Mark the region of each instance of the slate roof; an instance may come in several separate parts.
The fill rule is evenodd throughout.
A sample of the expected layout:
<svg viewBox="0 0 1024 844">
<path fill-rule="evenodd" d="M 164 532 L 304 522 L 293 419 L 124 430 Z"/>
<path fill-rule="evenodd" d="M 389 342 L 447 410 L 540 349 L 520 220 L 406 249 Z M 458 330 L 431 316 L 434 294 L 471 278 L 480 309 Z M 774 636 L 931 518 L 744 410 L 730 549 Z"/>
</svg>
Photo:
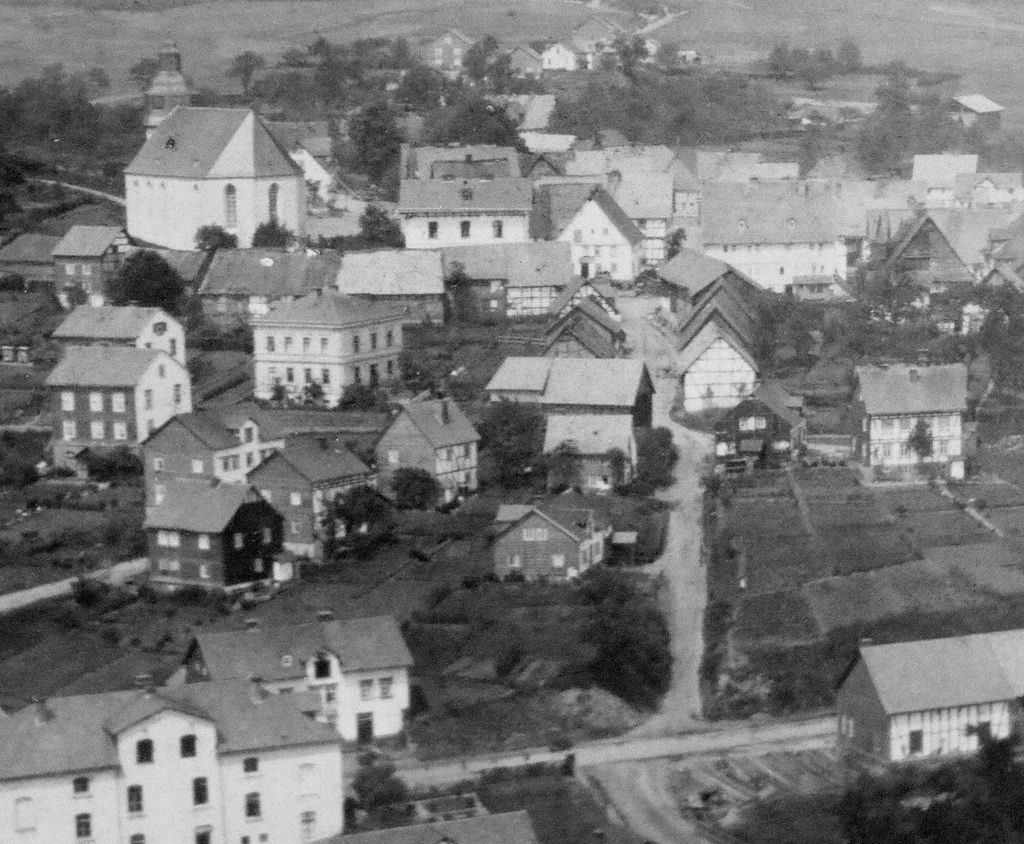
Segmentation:
<svg viewBox="0 0 1024 844">
<path fill-rule="evenodd" d="M 577 136 L 570 134 L 562 134 L 524 129 L 520 131 L 519 136 L 529 151 L 534 154 L 557 153 L 565 153 L 572 149 L 577 142 Z"/>
<path fill-rule="evenodd" d="M 634 245 L 642 240 L 641 232 L 622 208 L 604 188 L 590 183 L 561 183 L 540 185 L 537 189 L 530 220 L 530 237 L 540 240 L 554 240 L 568 227 L 584 205 L 589 201 L 593 200 L 626 239 Z"/>
<path fill-rule="evenodd" d="M 208 178 L 292 177 L 301 175 L 301 170 L 256 114 L 249 109 L 205 108 L 178 106 L 160 123 L 125 170 L 126 175 L 195 179 Z M 230 160 L 222 159 L 228 148 L 237 154 Z"/>
<path fill-rule="evenodd" d="M 891 261 L 896 261 L 925 225 L 930 221 L 945 239 L 950 247 L 966 268 L 970 269 L 983 264 L 993 230 L 1004 227 L 1017 218 L 1017 212 L 1007 208 L 975 208 L 971 209 L 936 209 L 919 216 L 907 224 L 891 254 Z"/>
<path fill-rule="evenodd" d="M 399 415 L 405 414 L 434 448 L 443 448 L 455 445 L 479 441 L 480 436 L 458 404 L 450 399 L 438 399 L 433 400 L 410 402 L 402 406 Z M 443 421 L 444 404 L 447 404 L 448 422 Z"/>
<path fill-rule="evenodd" d="M 514 812 L 484 815 L 457 820 L 436 822 L 340 836 L 330 840 L 329 844 L 539 844 L 528 814 L 524 809 Z"/>
<path fill-rule="evenodd" d="M 198 634 L 195 641 L 211 678 L 215 680 L 239 679 L 257 676 L 267 682 L 305 677 L 304 662 L 314 658 L 319 652 L 328 651 L 337 656 L 344 672 L 412 666 L 413 660 L 395 619 L 389 615 L 343 620 L 318 621 L 292 625 Z M 282 665 L 282 656 L 291 656 L 290 665 Z"/>
<path fill-rule="evenodd" d="M 51 372 L 45 382 L 49 386 L 134 387 L 156 359 L 161 357 L 169 361 L 173 360 L 159 350 L 112 346 L 71 346 L 66 346 L 63 358 Z"/>
<path fill-rule="evenodd" d="M 663 173 L 634 173 L 628 172 L 621 175 L 621 180 L 617 186 L 611 185 L 611 192 L 615 200 L 627 215 L 633 220 L 646 219 L 670 219 L 674 212 L 674 185 L 672 179 L 667 179 Z"/>
<path fill-rule="evenodd" d="M 478 144 L 474 145 L 428 146 L 404 147 L 401 171 L 404 179 L 430 179 L 436 164 L 443 162 L 506 162 L 506 176 L 517 179 L 521 174 L 518 161 L 518 154 L 514 148 L 495 145 Z"/>
<path fill-rule="evenodd" d="M 645 364 L 641 360 L 617 359 L 558 358 L 551 360 L 550 372 L 541 403 L 553 405 L 577 405 L 619 407 L 630 407 L 635 403 L 638 392 L 644 384 L 650 380 Z"/>
<path fill-rule="evenodd" d="M 445 292 L 443 268 L 441 254 L 438 250 L 401 250 L 397 249 L 347 253 L 342 259 L 335 278 L 335 285 L 339 292 L 352 295 L 421 296 L 443 296 Z"/>
<path fill-rule="evenodd" d="M 529 179 L 517 178 L 495 178 L 487 181 L 463 179 L 452 180 L 434 179 L 406 179 L 400 183 L 398 213 L 460 211 L 494 211 L 529 212 L 532 206 L 532 184 Z"/>
<path fill-rule="evenodd" d="M 296 252 L 291 253 L 265 249 L 223 249 L 216 252 L 208 268 L 199 291 L 199 296 L 262 296 L 273 298 L 304 295 L 318 289 L 325 289 L 333 286 L 341 261 L 340 253 L 332 251 L 317 253 Z"/>
<path fill-rule="evenodd" d="M 180 530 L 192 533 L 221 533 L 253 491 L 249 484 L 226 483 L 212 483 L 205 481 L 178 480 L 167 484 L 164 498 L 159 504 L 147 509 L 144 529 L 157 529 Z"/>
<path fill-rule="evenodd" d="M 403 308 L 392 304 L 371 299 L 346 295 L 332 291 L 310 294 L 294 300 L 280 302 L 272 306 L 268 314 L 254 319 L 254 325 L 279 325 L 312 326 L 334 328 L 375 323 L 401 319 L 405 313 Z"/>
<path fill-rule="evenodd" d="M 963 364 L 954 364 L 927 366 L 898 364 L 886 367 L 866 366 L 856 367 L 856 375 L 859 382 L 859 392 L 868 415 L 913 414 L 936 412 L 960 412 L 965 410 L 967 405 L 967 367 Z"/>
<path fill-rule="evenodd" d="M 617 448 L 630 457 L 636 451 L 633 442 L 633 420 L 631 414 L 549 414 L 546 418 L 545 436 L 543 450 L 548 454 L 564 442 L 571 442 L 576 445 L 582 455 L 598 455 L 607 453 L 611 448 Z"/>
<path fill-rule="evenodd" d="M 315 156 L 330 155 L 330 127 L 327 121 L 265 121 L 265 125 L 271 134 L 286 151 L 290 151 L 300 147 L 304 148 Z M 327 145 L 326 153 L 323 147 L 324 140 Z"/>
<path fill-rule="evenodd" d="M 283 461 L 289 465 L 304 478 L 314 484 L 342 478 L 372 475 L 371 470 L 347 448 L 329 444 L 325 447 L 315 440 L 307 438 L 300 438 L 288 442 L 283 451 L 277 451 L 249 473 L 247 477 L 254 483 L 264 469 L 275 461 Z"/>
<path fill-rule="evenodd" d="M 168 709 L 217 723 L 218 752 L 240 752 L 316 744 L 339 744 L 340 738 L 332 727 L 319 723 L 302 712 L 293 695 L 257 695 L 254 703 L 252 683 L 245 681 L 195 683 L 149 691 L 137 690 L 54 698 L 45 702 L 46 717 L 41 717 L 36 705 L 28 706 L 0 721 L 0 779 L 7 780 L 118 768 L 119 764 L 115 742 L 117 731 Z"/>
<path fill-rule="evenodd" d="M 118 227 L 87 225 L 73 225 L 54 248 L 52 253 L 54 257 L 90 257 L 101 258 L 115 240 L 124 237 L 124 230 Z"/>
<path fill-rule="evenodd" d="M 506 357 L 486 386 L 486 391 L 499 392 L 534 392 L 540 394 L 544 391 L 549 376 L 551 361 L 545 358 L 512 356 Z"/>
<path fill-rule="evenodd" d="M 259 425 L 261 440 L 266 441 L 303 434 L 318 434 L 342 432 L 363 433 L 381 432 L 391 423 L 388 414 L 359 411 L 338 411 L 308 410 L 296 408 L 261 408 L 253 402 L 244 402 L 217 410 L 229 428 L 239 428 L 246 419 L 252 419 Z"/>
<path fill-rule="evenodd" d="M 124 306 L 106 306 L 96 307 L 80 305 L 71 312 L 52 334 L 53 339 L 84 339 L 135 340 L 143 330 L 157 317 L 170 318 L 162 309 L 154 307 Z"/>
<path fill-rule="evenodd" d="M 1002 106 L 983 95 L 977 94 L 971 94 L 954 97 L 953 101 L 968 110 L 980 114 L 994 113 L 1001 112 L 1005 110 Z"/>
<path fill-rule="evenodd" d="M 626 335 L 621 323 L 606 312 L 597 301 L 588 296 L 580 299 L 561 315 L 556 317 L 545 332 L 551 332 L 561 323 L 570 321 L 582 317 L 587 321 L 593 323 L 608 336 L 624 340 Z M 570 297 L 563 296 L 550 308 L 550 312 L 557 314 L 568 304 Z"/>
<path fill-rule="evenodd" d="M 655 271 L 659 278 L 692 294 L 703 288 L 732 269 L 729 264 L 689 248 L 682 248 L 673 258 L 659 266 Z"/>
<path fill-rule="evenodd" d="M 239 438 L 225 422 L 221 414 L 214 410 L 203 409 L 184 414 L 180 414 L 170 419 L 148 437 L 147 441 L 153 439 L 164 429 L 175 424 L 180 424 L 208 447 L 216 451 L 233 448 L 239 445 Z"/>
<path fill-rule="evenodd" d="M 447 247 L 441 250 L 446 275 L 451 275 L 455 263 L 460 264 L 468 278 L 479 281 L 504 280 L 511 287 L 552 287 L 560 289 L 570 285 L 573 280 L 570 244 L 557 241 L 530 242 Z"/>
<path fill-rule="evenodd" d="M 207 265 L 212 258 L 211 254 L 199 251 L 175 250 L 160 248 L 149 248 L 145 251 L 154 252 L 170 265 L 187 284 L 193 285 L 201 280 Z"/>
<path fill-rule="evenodd" d="M 860 646 L 859 659 L 863 661 L 885 711 L 889 715 L 1010 700 L 1020 697 L 1024 692 L 1024 629 L 1008 631 L 888 644 Z"/>
<path fill-rule="evenodd" d="M 742 244 L 833 243 L 842 236 L 842 219 L 839 198 L 825 186 L 815 182 L 791 180 L 792 181 L 746 182 L 741 183 L 725 182 L 705 185 L 702 203 L 702 239 L 704 244 Z"/>
<path fill-rule="evenodd" d="M 51 264 L 53 251 L 62 238 L 48 235 L 29 232 L 18 236 L 0 248 L 0 264 L 28 263 Z"/>
<path fill-rule="evenodd" d="M 918 154 L 913 157 L 911 180 L 925 183 L 929 186 L 944 185 L 952 185 L 958 175 L 977 173 L 978 156 L 973 154 L 944 154 Z"/>
</svg>

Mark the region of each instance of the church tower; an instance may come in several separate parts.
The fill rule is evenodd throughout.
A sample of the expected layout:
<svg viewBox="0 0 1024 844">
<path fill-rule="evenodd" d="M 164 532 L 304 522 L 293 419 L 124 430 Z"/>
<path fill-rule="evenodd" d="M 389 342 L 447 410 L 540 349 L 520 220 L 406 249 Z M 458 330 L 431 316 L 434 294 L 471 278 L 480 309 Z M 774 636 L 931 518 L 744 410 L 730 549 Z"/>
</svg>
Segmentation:
<svg viewBox="0 0 1024 844">
<path fill-rule="evenodd" d="M 173 41 L 169 41 L 161 49 L 159 56 L 159 69 L 145 94 L 146 106 L 148 110 L 146 121 L 146 134 L 147 140 L 156 128 L 170 113 L 177 106 L 187 106 L 191 105 L 192 93 L 190 87 L 182 72 L 182 63 L 181 54 L 177 46 Z"/>
</svg>

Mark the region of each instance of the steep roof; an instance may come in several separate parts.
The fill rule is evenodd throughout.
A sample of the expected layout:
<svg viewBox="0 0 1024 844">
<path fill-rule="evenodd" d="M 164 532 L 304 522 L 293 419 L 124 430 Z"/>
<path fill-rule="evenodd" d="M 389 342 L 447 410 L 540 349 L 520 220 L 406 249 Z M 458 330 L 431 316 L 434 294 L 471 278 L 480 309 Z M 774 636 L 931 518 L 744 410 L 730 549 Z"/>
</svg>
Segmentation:
<svg viewBox="0 0 1024 844">
<path fill-rule="evenodd" d="M 167 320 L 171 319 L 162 309 L 154 307 L 124 306 L 106 306 L 96 307 L 80 305 L 71 312 L 52 334 L 53 339 L 64 339 L 68 338 L 83 339 L 135 340 L 143 329 L 160 316 Z"/>
<path fill-rule="evenodd" d="M 341 262 L 340 254 L 333 251 L 318 253 L 296 252 L 292 253 L 259 248 L 255 249 L 223 249 L 216 252 L 208 268 L 199 291 L 199 296 L 262 296 L 273 298 L 304 295 L 318 289 L 325 289 L 332 286 Z"/>
<path fill-rule="evenodd" d="M 953 98 L 954 102 L 966 109 L 979 114 L 996 113 L 1006 110 L 1002 106 L 983 95 L 977 94 L 970 94 L 958 96 Z"/>
<path fill-rule="evenodd" d="M 887 715 L 1010 700 L 1020 697 L 1024 691 L 1024 629 L 1008 631 L 888 644 L 860 646 L 859 659 L 863 661 Z"/>
<path fill-rule="evenodd" d="M 504 173 L 506 177 L 516 178 L 521 175 L 518 160 L 518 155 L 515 148 L 495 145 L 478 144 L 474 145 L 428 146 L 404 147 L 401 172 L 404 179 L 424 179 L 439 178 L 432 175 L 437 164 L 442 163 L 505 162 Z"/>
<path fill-rule="evenodd" d="M 335 479 L 371 475 L 371 470 L 347 448 L 331 444 L 322 444 L 308 438 L 300 438 L 287 443 L 283 451 L 277 451 L 249 473 L 248 477 L 251 482 L 257 483 L 256 479 L 270 466 L 276 461 L 284 461 L 303 477 L 314 484 Z"/>
<path fill-rule="evenodd" d="M 546 358 L 511 356 L 506 357 L 486 386 L 485 390 L 501 392 L 528 392 L 543 393 L 550 373 L 551 361 Z"/>
<path fill-rule="evenodd" d="M 557 448 L 561 443 L 570 442 L 576 446 L 582 455 L 597 455 L 607 453 L 610 449 L 617 448 L 629 457 L 636 451 L 633 442 L 633 420 L 631 414 L 549 414 L 546 418 L 546 427 L 543 451 L 547 454 Z"/>
<path fill-rule="evenodd" d="M 169 709 L 216 723 L 219 752 L 237 752 L 314 744 L 336 744 L 341 741 L 335 730 L 306 716 L 295 696 L 255 694 L 249 680 L 227 682 L 204 682 L 164 688 L 153 691 L 136 690 L 53 698 L 41 706 L 31 705 L 0 721 L 0 780 L 118 768 L 119 763 L 116 745 L 117 732 Z"/>
<path fill-rule="evenodd" d="M 978 164 L 978 156 L 973 154 L 920 154 L 914 155 L 913 162 L 911 180 L 925 183 L 929 186 L 953 185 L 957 175 L 976 173 Z"/>
<path fill-rule="evenodd" d="M 550 372 L 541 403 L 552 405 L 578 405 L 620 407 L 631 407 L 635 402 L 640 388 L 651 381 L 644 361 L 629 359 L 558 358 L 551 360 Z"/>
<path fill-rule="evenodd" d="M 396 249 L 365 252 L 352 252 L 343 256 L 335 278 L 334 286 L 342 293 L 355 295 L 442 296 L 445 291 L 441 253 L 435 250 L 406 250 Z"/>
<path fill-rule="evenodd" d="M 573 338 L 596 358 L 614 358 L 618 356 L 618 351 L 612 337 L 574 307 L 571 312 L 550 327 L 545 334 L 546 342 L 544 349 L 545 354 L 563 337 L 567 335 Z"/>
<path fill-rule="evenodd" d="M 673 258 L 659 266 L 655 271 L 659 278 L 675 286 L 685 289 L 692 294 L 703 288 L 732 269 L 729 264 L 689 248 L 682 248 Z"/>
<path fill-rule="evenodd" d="M 433 400 L 410 402 L 402 406 L 399 415 L 406 415 L 434 448 L 441 448 L 478 441 L 480 436 L 458 404 L 450 399 Z"/>
<path fill-rule="evenodd" d="M 831 243 L 842 237 L 842 218 L 838 197 L 819 182 L 793 180 L 757 182 L 724 182 L 705 185 L 702 203 L 702 238 L 704 244 L 742 244 Z"/>
<path fill-rule="evenodd" d="M 254 319 L 254 324 L 273 325 L 315 326 L 333 328 L 389 321 L 402 318 L 405 309 L 388 303 L 361 297 L 351 296 L 332 291 L 313 293 L 294 300 L 283 301 L 271 306 L 269 313 Z"/>
<path fill-rule="evenodd" d="M 561 323 L 576 320 L 582 317 L 588 322 L 593 323 L 604 333 L 610 337 L 624 340 L 626 335 L 621 323 L 607 313 L 603 307 L 591 297 L 585 296 L 577 301 L 560 316 L 556 316 L 545 332 L 550 333 Z M 562 295 L 550 308 L 550 313 L 559 314 L 568 303 L 572 296 L 566 297 Z"/>
<path fill-rule="evenodd" d="M 456 262 L 461 266 L 467 277 L 474 280 L 505 280 L 509 287 L 536 287 L 549 286 L 562 289 L 573 281 L 570 244 L 558 241 L 531 242 L 448 247 L 441 250 L 446 274 L 451 274 Z"/>
<path fill-rule="evenodd" d="M 18 236 L 4 245 L 0 250 L 0 263 L 8 264 L 19 263 L 30 263 L 51 264 L 53 251 L 62 238 L 59 237 L 29 232 Z"/>
<path fill-rule="evenodd" d="M 222 416 L 217 410 L 202 409 L 173 417 L 150 435 L 147 441 L 152 439 L 165 429 L 175 425 L 182 426 L 208 447 L 216 451 L 232 448 L 239 445 L 238 437 L 225 422 Z"/>
<path fill-rule="evenodd" d="M 206 252 L 186 250 L 176 250 L 160 248 L 146 248 L 158 255 L 174 269 L 186 284 L 193 285 L 201 279 L 208 264 L 213 256 Z"/>
<path fill-rule="evenodd" d="M 125 236 L 123 228 L 111 226 L 81 225 L 73 225 L 54 248 L 52 253 L 54 257 L 102 257 L 114 241 Z"/>
<path fill-rule="evenodd" d="M 619 183 L 609 185 L 613 197 L 630 219 L 670 219 L 674 212 L 674 185 L 672 180 L 666 178 L 663 173 L 639 173 L 627 171 L 621 174 Z"/>
<path fill-rule="evenodd" d="M 66 346 L 63 358 L 47 377 L 46 385 L 54 386 L 134 387 L 156 359 L 163 358 L 168 362 L 174 362 L 169 356 L 159 350 L 112 346 L 72 346 Z"/>
<path fill-rule="evenodd" d="M 897 260 L 925 225 L 932 223 L 967 269 L 973 268 L 983 263 L 993 231 L 1006 226 L 1017 218 L 1018 212 L 1005 208 L 975 208 L 971 209 L 935 209 L 919 215 L 905 225 L 903 231 L 891 254 L 891 260 Z"/>
<path fill-rule="evenodd" d="M 328 844 L 539 844 L 528 814 L 524 809 L 514 812 L 484 815 L 456 820 L 419 824 L 376 831 L 339 836 L 331 840 Z"/>
<path fill-rule="evenodd" d="M 252 419 L 260 426 L 260 439 L 264 441 L 305 434 L 325 434 L 342 432 L 357 433 L 380 433 L 391 423 L 388 414 L 362 411 L 332 411 L 291 408 L 263 408 L 250 401 L 218 409 L 227 426 L 237 428 L 247 419 Z"/>
<path fill-rule="evenodd" d="M 593 201 L 604 213 L 626 239 L 635 244 L 642 239 L 641 232 L 621 207 L 604 188 L 590 183 L 558 183 L 538 186 L 530 220 L 530 235 L 535 239 L 554 240 L 565 230 L 588 201 Z"/>
<path fill-rule="evenodd" d="M 322 152 L 322 142 L 327 141 L 329 154 L 330 128 L 327 121 L 265 121 L 265 125 L 272 135 L 285 150 L 290 151 L 300 147 L 305 148 L 315 155 L 319 154 L 308 147 L 312 146 L 318 148 L 318 152 Z"/>
<path fill-rule="evenodd" d="M 254 112 L 248 109 L 205 108 L 178 106 L 158 126 L 125 170 L 126 175 L 179 178 L 236 178 L 301 176 L 301 170 Z"/>
<path fill-rule="evenodd" d="M 401 182 L 398 205 L 398 213 L 457 211 L 511 211 L 528 212 L 532 206 L 532 184 L 529 179 L 517 178 L 495 178 L 487 180 L 453 179 L 406 179 Z"/>
<path fill-rule="evenodd" d="M 344 671 L 352 671 L 406 667 L 412 665 L 413 660 L 395 619 L 390 615 L 342 620 L 320 621 L 291 625 L 198 634 L 195 639 L 211 678 L 217 680 L 247 678 L 255 675 L 266 681 L 286 680 L 305 676 L 304 662 L 314 658 L 319 652 L 329 651 L 337 656 Z M 292 656 L 285 666 L 283 656 Z"/>
<path fill-rule="evenodd" d="M 148 509 L 144 525 L 148 529 L 181 530 L 194 533 L 221 533 L 242 506 L 255 494 L 251 486 L 237 483 L 211 483 L 207 481 L 178 480 L 167 484 L 164 497 L 160 503 Z"/>
<path fill-rule="evenodd" d="M 856 368 L 860 394 L 869 415 L 890 414 L 913 414 L 933 412 L 960 412 L 966 409 L 968 372 L 965 364 L 953 364 L 929 366 L 898 364 L 886 367 L 864 366 Z"/>
</svg>

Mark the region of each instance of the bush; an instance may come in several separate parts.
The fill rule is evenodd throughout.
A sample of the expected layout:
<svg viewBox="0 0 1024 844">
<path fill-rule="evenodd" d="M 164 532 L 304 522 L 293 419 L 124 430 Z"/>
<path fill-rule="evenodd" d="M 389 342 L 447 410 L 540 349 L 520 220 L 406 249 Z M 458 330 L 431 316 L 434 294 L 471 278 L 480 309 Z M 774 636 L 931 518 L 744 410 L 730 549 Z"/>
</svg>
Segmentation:
<svg viewBox="0 0 1024 844">
<path fill-rule="evenodd" d="M 638 430 L 637 443 L 637 476 L 633 486 L 643 483 L 656 487 L 668 487 L 674 482 L 672 471 L 678 459 L 678 451 L 673 442 L 671 431 L 664 427 Z"/>
<path fill-rule="evenodd" d="M 81 458 L 85 465 L 91 479 L 100 482 L 109 482 L 117 480 L 122 480 L 131 483 L 140 483 L 143 472 L 143 467 L 140 458 L 124 447 L 109 451 L 99 452 L 86 451 Z"/>
<path fill-rule="evenodd" d="M 106 599 L 111 588 L 107 584 L 93 578 L 78 577 L 74 582 L 72 588 L 72 595 L 74 600 L 79 606 L 87 608 L 96 606 Z"/>
<path fill-rule="evenodd" d="M 440 485 L 430 473 L 422 469 L 403 467 L 396 470 L 391 479 L 391 486 L 395 496 L 396 505 L 401 509 L 415 509 L 422 510 L 431 508 L 437 503 L 441 493 Z"/>
</svg>

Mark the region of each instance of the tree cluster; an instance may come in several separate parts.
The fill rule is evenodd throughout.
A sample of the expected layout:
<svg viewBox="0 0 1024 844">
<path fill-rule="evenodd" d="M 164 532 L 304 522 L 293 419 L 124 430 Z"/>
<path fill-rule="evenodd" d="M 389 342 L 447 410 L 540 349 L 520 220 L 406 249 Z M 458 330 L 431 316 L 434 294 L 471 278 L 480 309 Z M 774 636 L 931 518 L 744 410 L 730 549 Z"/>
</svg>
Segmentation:
<svg viewBox="0 0 1024 844">
<path fill-rule="evenodd" d="M 814 88 L 833 75 L 858 73 L 864 70 L 860 47 L 853 40 L 846 40 L 840 46 L 836 54 L 828 46 L 811 49 L 800 47 L 792 48 L 786 43 L 778 44 L 771 52 L 767 60 L 767 72 L 776 79 L 800 78 L 809 88 Z"/>
<path fill-rule="evenodd" d="M 186 285 L 178 273 L 157 253 L 147 250 L 140 250 L 127 258 L 107 285 L 107 297 L 111 304 L 118 305 L 134 304 L 150 307 L 159 307 L 173 315 L 181 314 L 185 306 Z"/>
<path fill-rule="evenodd" d="M 486 454 L 487 474 L 503 487 L 511 489 L 530 485 L 531 479 L 537 476 L 543 464 L 542 456 L 545 425 L 544 416 L 538 408 L 529 404 L 501 401 L 489 405 L 485 411 L 479 427 L 481 438 L 481 448 Z"/>
<path fill-rule="evenodd" d="M 637 466 L 636 481 L 653 488 L 670 486 L 674 481 L 672 471 L 678 459 L 678 450 L 673 441 L 671 431 L 664 427 L 638 429 L 636 434 L 637 446 Z"/>
<path fill-rule="evenodd" d="M 511 147 L 524 152 L 525 147 L 519 135 L 517 126 L 504 109 L 475 94 L 467 94 L 446 107 L 433 112 L 428 119 L 424 131 L 426 142 L 439 145 L 458 144 L 470 145 L 487 144 Z"/>
<path fill-rule="evenodd" d="M 392 476 L 390 484 L 395 496 L 396 506 L 400 509 L 411 509 L 424 510 L 433 508 L 438 503 L 441 493 L 440 485 L 433 475 L 424 469 L 407 467 L 403 467 L 396 470 Z"/>
</svg>

